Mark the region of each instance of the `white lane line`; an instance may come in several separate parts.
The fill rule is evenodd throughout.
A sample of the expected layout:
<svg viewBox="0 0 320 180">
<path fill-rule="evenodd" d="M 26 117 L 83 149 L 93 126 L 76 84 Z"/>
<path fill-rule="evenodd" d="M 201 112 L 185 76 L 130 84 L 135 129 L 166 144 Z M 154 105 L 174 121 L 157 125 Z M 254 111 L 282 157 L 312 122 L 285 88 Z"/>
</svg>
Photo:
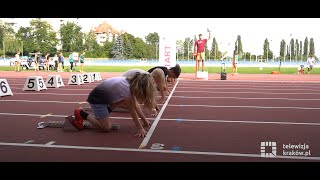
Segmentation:
<svg viewBox="0 0 320 180">
<path fill-rule="evenodd" d="M 67 90 L 72 91 L 86 90 L 92 90 L 92 88 L 88 89 L 82 89 L 84 88 L 78 89 L 79 88 L 74 89 L 64 88 L 47 88 L 50 89 L 61 90 L 65 90 L 69 91 Z M 9 88 L 14 89 L 21 89 L 22 91 L 22 88 L 12 87 Z"/>
<path fill-rule="evenodd" d="M 171 96 L 174 98 L 182 98 L 199 99 L 209 99 L 207 98 L 212 99 L 238 99 L 245 100 L 243 99 L 248 100 L 279 100 L 296 101 L 320 101 L 320 99 L 304 99 L 300 98 L 302 99 L 290 98 L 256 98 L 240 97 L 224 97 L 218 96 L 220 97 L 211 96 L 213 97 L 203 96 L 204 97 L 197 96 L 199 97 L 191 96 Z"/>
<path fill-rule="evenodd" d="M 296 89 L 292 88 L 288 89 L 287 87 L 287 89 L 281 88 L 281 89 L 279 88 L 275 89 L 259 88 L 245 88 L 241 87 L 229 88 L 221 87 L 223 88 L 218 88 L 212 87 L 214 88 L 210 87 L 211 88 L 205 87 L 197 87 L 197 89 L 210 90 L 219 89 L 228 90 L 232 89 L 230 90 L 236 90 L 234 89 L 239 90 L 263 90 L 267 91 L 265 90 L 276 91 L 308 91 L 319 92 L 320 90 L 316 89 L 317 90 L 313 89 Z M 191 87 L 179 87 L 179 89 L 189 89 L 193 87 Z"/>
<path fill-rule="evenodd" d="M 160 120 L 168 121 L 191 122 L 211 122 L 216 123 L 214 122 L 231 123 L 237 123 L 254 124 L 272 124 L 289 125 L 307 125 L 316 126 L 320 126 L 320 123 L 314 123 L 302 122 L 304 123 L 296 122 L 290 122 L 282 121 L 284 122 L 278 121 L 280 122 L 272 121 L 255 121 L 237 120 L 213 120 L 189 119 L 182 119 L 184 118 L 178 119 L 166 119 L 164 118 Z"/>
<path fill-rule="evenodd" d="M 84 94 L 79 94 L 71 93 L 73 94 L 58 93 L 46 93 L 42 92 L 38 93 L 34 92 L 36 93 L 16 93 L 18 92 L 14 93 L 15 94 L 30 95 L 53 95 L 62 96 L 66 95 L 71 96 L 88 96 L 88 93 Z"/>
<path fill-rule="evenodd" d="M 32 144 L 18 143 L 14 143 L 0 142 L 1 147 L 2 146 L 9 146 L 30 147 L 48 148 L 69 149 L 77 149 L 106 151 L 110 151 L 131 152 L 139 152 L 146 153 L 144 152 L 153 153 L 173 154 L 192 155 L 197 155 L 218 156 L 227 156 L 240 157 L 259 158 L 268 160 L 273 159 L 285 159 L 316 160 L 320 161 L 320 157 L 315 157 L 295 156 L 288 156 L 278 155 L 274 157 L 270 157 L 266 158 L 265 157 L 261 157 L 261 154 L 233 153 L 214 152 L 202 151 L 185 151 L 165 150 L 147 149 L 125 148 L 101 147 L 87 146 L 80 146 L 58 145 L 50 145 L 50 146 L 43 144 Z"/>
<path fill-rule="evenodd" d="M 32 143 L 35 141 L 33 140 L 29 140 L 23 143 L 27 144 Z"/>
<path fill-rule="evenodd" d="M 244 94 L 286 94 L 284 95 L 291 94 L 312 94 L 319 95 L 319 93 L 289 93 L 291 92 L 278 93 L 262 92 L 255 92 L 249 91 L 245 92 L 241 91 L 241 92 L 236 91 L 232 92 L 224 92 L 208 91 L 181 91 L 177 90 L 176 92 L 181 92 L 186 93 L 184 92 L 191 93 L 208 93 L 212 94 L 223 93 L 227 93 L 231 94 L 229 93 Z"/>
<path fill-rule="evenodd" d="M 54 103 L 69 104 L 75 104 L 80 102 L 76 102 L 60 101 L 43 101 L 27 100 L 8 100 L 10 99 L 6 100 L 1 100 L 0 98 L 0 102 L 20 102 L 35 103 Z"/>
<path fill-rule="evenodd" d="M 175 121 L 184 122 L 182 121 L 189 122 L 219 122 L 234 123 L 238 123 L 257 124 L 270 124 L 297 125 L 310 125 L 319 126 L 320 124 L 320 123 L 306 122 L 300 123 L 302 122 L 298 122 L 278 121 L 257 121 L 251 120 L 253 121 L 241 120 L 214 120 L 206 119 L 208 120 L 202 119 L 185 119 L 181 118 L 181 119 L 162 118 L 161 120 L 166 121 Z M 0 115 L 13 116 L 25 116 L 40 117 L 44 115 L 38 114 L 26 114 L 6 113 L 0 113 Z M 133 119 L 130 117 L 117 117 L 111 116 L 112 119 L 124 120 Z M 67 117 L 67 115 L 50 115 L 46 117 Z M 147 118 L 148 120 L 152 121 L 155 119 L 153 118 Z M 316 119 L 315 122 L 317 121 Z"/>
<path fill-rule="evenodd" d="M 47 143 L 46 142 L 45 146 L 50 146 L 56 142 L 57 141 L 51 141 Z"/>
<path fill-rule="evenodd" d="M 60 101 L 42 101 L 26 100 L 0 100 L 1 103 L 1 101 L 4 102 L 19 102 L 34 103 L 54 103 L 69 104 L 88 104 L 88 102 L 86 101 L 76 102 Z M 158 104 L 160 106 L 164 104 Z M 160 97 L 162 96 L 157 96 Z M 141 103 L 140 105 L 142 105 Z"/>
<path fill-rule="evenodd" d="M 16 116 L 27 116 L 36 117 L 40 117 L 44 115 L 42 114 L 30 114 L 20 113 L 22 114 L 16 113 L 0 113 L 0 115 Z M 47 115 L 49 116 L 45 116 L 48 117 L 67 117 L 67 115 Z"/>
<path fill-rule="evenodd" d="M 139 147 L 139 149 L 144 148 L 146 146 L 150 139 L 160 119 L 172 96 L 179 82 L 179 80 L 178 80 L 175 85 L 171 91 L 171 92 L 166 101 L 162 107 L 160 111 L 149 130 L 146 136 L 143 140 Z"/>
<path fill-rule="evenodd" d="M 320 108 L 312 107 L 283 107 L 277 106 L 279 107 L 273 106 L 274 107 L 262 106 L 224 106 L 208 105 L 174 105 L 172 104 L 167 106 L 171 106 L 188 107 L 198 107 L 215 108 L 248 108 L 265 109 L 294 109 L 311 110 L 319 110 Z"/>
<path fill-rule="evenodd" d="M 229 83 L 247 82 L 251 84 L 252 83 L 257 83 L 255 82 L 261 83 L 259 82 L 264 83 L 286 83 L 290 84 L 291 82 L 291 84 L 302 83 L 312 83 L 319 84 L 320 82 L 318 80 L 302 81 L 290 81 L 276 80 L 278 81 L 268 80 L 263 81 L 261 80 L 230 80 L 226 81 L 216 80 L 205 80 L 207 81 L 202 81 L 203 83 L 208 82 L 220 82 L 221 84 L 224 83 L 228 84 Z M 193 80 L 185 80 L 187 79 L 183 80 L 183 83 L 199 82 L 201 81 Z"/>
<path fill-rule="evenodd" d="M 184 82 L 182 86 L 180 82 L 180 87 L 178 88 L 185 87 L 190 87 L 190 88 L 195 86 L 196 85 L 198 87 L 222 87 L 220 86 L 227 87 L 260 87 L 260 88 L 264 87 L 268 87 L 285 88 L 289 88 L 287 87 L 294 88 L 305 88 L 318 89 L 319 87 L 320 86 L 315 86 L 315 84 L 313 83 L 309 85 L 307 84 L 303 84 L 297 85 L 295 86 L 290 84 L 286 85 L 279 84 L 271 85 L 265 85 L 247 84 L 210 84 L 212 85 L 204 84 L 190 83 L 185 83 Z"/>
</svg>

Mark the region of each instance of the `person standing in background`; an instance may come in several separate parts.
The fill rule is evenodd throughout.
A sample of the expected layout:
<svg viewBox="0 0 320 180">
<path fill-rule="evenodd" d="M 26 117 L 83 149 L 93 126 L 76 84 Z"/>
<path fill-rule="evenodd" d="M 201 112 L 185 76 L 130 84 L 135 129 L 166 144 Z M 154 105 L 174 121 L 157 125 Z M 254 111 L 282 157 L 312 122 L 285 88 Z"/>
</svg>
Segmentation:
<svg viewBox="0 0 320 180">
<path fill-rule="evenodd" d="M 72 52 L 69 56 L 70 70 L 71 73 L 73 70 L 73 62 L 74 64 L 73 58 L 73 54 Z"/>
<path fill-rule="evenodd" d="M 80 72 L 84 72 L 84 58 L 85 52 L 83 52 L 80 56 Z"/>
<path fill-rule="evenodd" d="M 48 51 L 45 56 L 46 72 L 47 71 L 48 73 L 49 69 L 49 57 L 50 53 Z"/>
<path fill-rule="evenodd" d="M 15 72 L 20 72 L 20 53 L 18 50 L 15 56 Z"/>
</svg>

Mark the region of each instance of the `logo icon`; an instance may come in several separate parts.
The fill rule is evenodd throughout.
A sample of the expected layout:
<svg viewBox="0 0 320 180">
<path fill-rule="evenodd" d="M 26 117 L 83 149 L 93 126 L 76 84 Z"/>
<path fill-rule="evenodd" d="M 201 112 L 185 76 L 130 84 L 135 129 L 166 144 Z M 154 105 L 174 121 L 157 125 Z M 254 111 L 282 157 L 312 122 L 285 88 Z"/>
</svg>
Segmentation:
<svg viewBox="0 0 320 180">
<path fill-rule="evenodd" d="M 276 142 L 272 142 L 268 141 L 270 142 L 261 142 L 261 157 L 275 157 L 276 155 Z"/>
</svg>

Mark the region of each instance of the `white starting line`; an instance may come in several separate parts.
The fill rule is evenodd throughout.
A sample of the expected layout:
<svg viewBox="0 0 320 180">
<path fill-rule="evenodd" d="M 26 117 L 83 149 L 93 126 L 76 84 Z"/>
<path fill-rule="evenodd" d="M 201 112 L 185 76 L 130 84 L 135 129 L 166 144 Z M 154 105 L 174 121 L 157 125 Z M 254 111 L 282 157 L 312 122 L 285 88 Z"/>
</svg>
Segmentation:
<svg viewBox="0 0 320 180">
<path fill-rule="evenodd" d="M 172 154 L 193 155 L 199 155 L 216 156 L 220 156 L 247 157 L 251 158 L 272 159 L 286 159 L 307 160 L 314 160 L 319 161 L 320 157 L 316 157 L 294 156 L 286 156 L 278 155 L 274 157 L 261 157 L 261 154 L 256 154 L 234 153 L 213 152 L 195 151 L 182 151 L 168 150 L 160 149 L 162 150 L 152 149 L 147 149 L 125 148 L 118 148 L 108 147 L 86 146 L 80 146 L 62 145 L 58 145 L 52 144 L 56 141 L 52 141 L 46 144 L 40 144 L 20 143 L 16 143 L 0 142 L 0 146 L 29 147 L 47 148 L 68 149 L 94 150 L 105 151 L 110 151 L 131 152 L 155 153 Z"/>
</svg>

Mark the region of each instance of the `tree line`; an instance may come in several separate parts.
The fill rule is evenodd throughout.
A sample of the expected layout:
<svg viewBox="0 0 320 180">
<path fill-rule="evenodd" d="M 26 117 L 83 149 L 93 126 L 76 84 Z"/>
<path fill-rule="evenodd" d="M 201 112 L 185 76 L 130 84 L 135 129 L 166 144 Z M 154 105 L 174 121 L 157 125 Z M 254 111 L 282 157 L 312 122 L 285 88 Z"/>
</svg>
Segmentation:
<svg viewBox="0 0 320 180">
<path fill-rule="evenodd" d="M 29 27 L 20 27 L 16 33 L 11 26 L 0 21 L 0 56 L 6 55 L 13 56 L 18 50 L 25 55 L 39 51 L 44 53 L 49 52 L 52 56 L 58 52 L 57 46 L 61 47 L 60 52 L 65 53 L 86 51 L 86 57 L 97 58 L 130 59 L 138 59 L 142 58 L 153 59 L 157 59 L 159 50 L 159 36 L 157 32 L 149 33 L 144 40 L 127 32 L 113 38 L 111 42 L 107 40 L 101 46 L 97 43 L 94 31 L 87 32 L 83 32 L 81 26 L 73 22 L 67 22 L 61 25 L 57 33 L 55 32 L 51 24 L 44 20 L 38 19 L 31 19 Z M 270 47 L 268 38 L 265 39 L 262 46 L 263 51 L 263 55 L 255 55 L 248 51 L 243 51 L 241 36 L 238 35 L 234 43 L 234 48 L 239 54 L 240 59 L 251 60 L 259 59 L 294 60 L 306 60 L 310 54 L 315 56 L 314 42 L 313 38 L 306 37 L 303 43 L 297 39 L 291 39 L 289 43 L 282 39 L 279 46 L 280 50 L 278 55 L 274 54 Z M 191 60 L 195 57 L 192 56 L 194 43 L 197 39 L 195 35 L 194 38 L 187 37 L 183 40 L 176 40 L 177 59 Z M 220 51 L 216 36 L 213 38 L 210 50 L 207 43 L 206 48 L 207 59 L 217 60 L 223 58 L 227 52 Z"/>
</svg>

